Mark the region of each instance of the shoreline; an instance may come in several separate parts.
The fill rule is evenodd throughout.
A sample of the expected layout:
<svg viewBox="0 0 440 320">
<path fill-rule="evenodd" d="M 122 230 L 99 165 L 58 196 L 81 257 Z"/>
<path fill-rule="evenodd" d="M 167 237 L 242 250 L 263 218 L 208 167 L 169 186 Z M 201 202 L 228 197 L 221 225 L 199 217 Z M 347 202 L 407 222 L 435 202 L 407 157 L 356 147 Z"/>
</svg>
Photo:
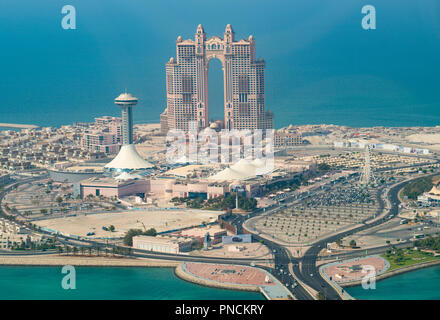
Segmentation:
<svg viewBox="0 0 440 320">
<path fill-rule="evenodd" d="M 160 261 L 153 259 L 145 259 L 109 257 L 68 256 L 50 255 L 52 256 L 0 256 L 0 266 L 30 267 L 35 266 L 42 266 L 51 267 L 70 265 L 77 267 L 135 267 L 158 268 L 173 268 L 173 272 L 177 278 L 195 284 L 220 289 L 257 292 L 263 295 L 266 299 L 270 300 L 260 286 L 250 285 L 246 286 L 230 283 L 220 283 L 213 281 L 198 278 L 189 274 L 183 270 L 183 262 L 167 260 Z M 439 260 L 426 262 L 405 267 L 386 272 L 377 276 L 376 281 L 383 280 L 401 274 L 439 265 L 440 265 L 440 258 Z M 357 286 L 361 285 L 362 279 L 344 283 L 335 283 L 340 287 L 345 288 Z"/>
<path fill-rule="evenodd" d="M 162 260 L 160 261 L 152 259 L 135 259 L 112 257 L 99 257 L 77 256 L 62 256 L 58 255 L 42 256 L 29 256 L 0 256 L 0 266 L 61 266 L 68 265 L 98 267 L 159 267 L 174 268 L 181 263 L 180 262 L 168 260 Z"/>
<path fill-rule="evenodd" d="M 239 284 L 229 283 L 219 283 L 191 276 L 183 270 L 183 266 L 184 262 L 167 260 L 160 261 L 153 259 L 147 259 L 107 257 L 69 256 L 52 255 L 48 256 L 0 256 L 0 267 L 4 266 L 23 267 L 58 267 L 68 265 L 72 265 L 76 267 L 135 267 L 158 268 L 172 268 L 175 276 L 181 280 L 194 284 L 219 289 L 242 291 L 257 292 L 263 295 L 266 299 L 271 300 L 264 292 L 260 286 L 250 285 L 244 286 Z"/>
<path fill-rule="evenodd" d="M 0 128 L 7 128 L 24 129 L 34 129 L 39 128 L 41 127 L 36 125 L 30 124 L 26 124 L 8 123 L 0 123 Z"/>
<path fill-rule="evenodd" d="M 216 288 L 233 290 L 246 291 L 261 292 L 260 286 L 255 286 L 251 285 L 247 286 L 242 286 L 237 284 L 229 283 L 222 283 L 216 282 L 209 280 L 198 278 L 189 274 L 183 270 L 183 263 L 180 263 L 174 270 L 174 274 L 179 278 L 185 281 L 196 284 L 208 287 Z"/>
<path fill-rule="evenodd" d="M 56 255 L 44 256 L 0 256 L 0 267 L 4 266 L 25 267 L 58 267 L 68 265 L 72 265 L 76 267 L 103 267 L 107 268 L 116 267 L 135 267 L 158 268 L 172 268 L 175 276 L 181 280 L 194 284 L 219 289 L 243 291 L 258 292 L 268 299 L 259 286 L 242 286 L 230 283 L 214 283 L 208 280 L 199 279 L 191 276 L 183 271 L 182 266 L 185 262 L 166 260 L 159 261 L 154 259 L 136 259 L 112 257 L 65 256 Z"/>
<path fill-rule="evenodd" d="M 187 269 L 186 262 L 183 262 L 175 268 L 175 275 L 180 278 L 189 282 L 209 287 L 232 290 L 258 292 L 268 300 L 298 300 L 292 294 L 278 279 L 271 275 L 265 270 L 258 267 L 245 267 L 258 270 L 269 276 L 276 286 L 274 287 L 263 284 L 250 284 L 227 282 L 220 282 L 217 280 L 206 278 L 202 278 L 202 276 L 195 274 Z M 210 263 L 196 262 L 196 264 L 202 265 Z M 221 264 L 215 264 L 220 267 L 221 267 Z M 240 266 L 239 264 L 234 266 Z"/>
</svg>

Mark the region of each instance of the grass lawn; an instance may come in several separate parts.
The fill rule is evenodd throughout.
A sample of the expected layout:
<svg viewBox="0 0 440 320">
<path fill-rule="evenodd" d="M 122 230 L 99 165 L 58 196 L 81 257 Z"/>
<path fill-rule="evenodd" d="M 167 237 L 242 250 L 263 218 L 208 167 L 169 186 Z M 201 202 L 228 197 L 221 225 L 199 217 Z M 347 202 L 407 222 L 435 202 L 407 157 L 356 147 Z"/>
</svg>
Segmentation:
<svg viewBox="0 0 440 320">
<path fill-rule="evenodd" d="M 387 253 L 380 256 L 385 259 L 390 263 L 390 267 L 388 271 L 389 271 L 413 265 L 431 261 L 438 260 L 440 259 L 440 257 L 435 257 L 431 254 L 417 251 L 413 250 L 409 250 L 403 249 L 403 261 L 398 261 L 398 254 L 389 254 Z"/>
</svg>

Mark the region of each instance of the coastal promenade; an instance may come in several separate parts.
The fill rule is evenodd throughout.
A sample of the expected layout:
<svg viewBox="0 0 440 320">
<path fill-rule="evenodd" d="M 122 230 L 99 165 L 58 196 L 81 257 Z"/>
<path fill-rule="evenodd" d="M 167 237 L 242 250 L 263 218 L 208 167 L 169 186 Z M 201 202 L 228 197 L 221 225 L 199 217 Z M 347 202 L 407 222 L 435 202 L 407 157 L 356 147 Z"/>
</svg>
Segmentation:
<svg viewBox="0 0 440 320">
<path fill-rule="evenodd" d="M 207 286 L 229 289 L 261 292 L 268 300 L 289 300 L 294 298 L 288 289 L 285 288 L 282 283 L 267 271 L 259 268 L 237 265 L 208 264 L 204 263 L 184 262 L 174 270 L 177 276 L 187 281 Z"/>
<path fill-rule="evenodd" d="M 175 268 L 175 274 L 180 278 L 187 281 L 205 286 L 228 289 L 259 292 L 265 296 L 269 300 L 277 299 L 284 300 L 294 299 L 290 292 L 274 277 L 268 272 L 263 269 L 240 265 L 234 265 L 187 262 L 183 262 L 168 260 L 149 259 L 139 258 L 114 257 L 110 256 L 104 257 L 95 257 L 68 255 L 48 254 L 46 255 L 17 255 L 3 256 L 0 260 L 0 266 L 62 266 L 71 265 L 77 267 L 83 266 L 92 267 L 154 267 Z"/>
<path fill-rule="evenodd" d="M 389 262 L 377 255 L 362 258 L 355 258 L 343 261 L 333 262 L 320 267 L 320 271 L 327 279 L 331 276 L 332 281 L 342 285 L 346 282 L 360 280 L 368 273 L 363 271 L 363 266 L 370 266 L 374 268 L 376 275 L 379 275 L 387 271 L 390 267 Z"/>
<path fill-rule="evenodd" d="M 425 268 L 428 268 L 433 266 L 440 265 L 440 260 L 435 260 L 437 261 L 432 261 L 421 263 L 416 264 L 391 270 L 384 270 L 386 271 L 377 275 L 375 280 L 377 281 L 381 280 L 401 274 L 414 271 Z M 362 279 L 356 279 L 356 280 L 344 282 L 339 284 L 342 287 L 350 287 L 360 285 L 362 281 Z"/>
<path fill-rule="evenodd" d="M 390 267 L 388 261 L 377 255 L 374 255 L 363 258 L 355 258 L 348 260 L 335 262 L 324 265 L 319 268 L 319 272 L 322 278 L 324 278 L 344 300 L 353 300 L 354 298 L 345 291 L 342 287 L 350 283 L 356 282 L 357 284 L 361 284 L 363 277 L 372 271 L 364 272 L 362 267 L 366 266 L 373 267 L 376 273 L 374 280 L 378 276 L 386 272 Z"/>
<path fill-rule="evenodd" d="M 52 254 L 48 255 L 25 255 L 19 256 L 15 255 L 11 256 L 6 256 L 2 255 L 0 261 L 0 265 L 41 266 L 63 266 L 68 265 L 79 266 L 120 267 L 177 267 L 180 263 L 180 262 L 168 260 L 146 259 L 139 259 L 115 257 L 94 257 L 67 255 L 59 255 Z"/>
</svg>

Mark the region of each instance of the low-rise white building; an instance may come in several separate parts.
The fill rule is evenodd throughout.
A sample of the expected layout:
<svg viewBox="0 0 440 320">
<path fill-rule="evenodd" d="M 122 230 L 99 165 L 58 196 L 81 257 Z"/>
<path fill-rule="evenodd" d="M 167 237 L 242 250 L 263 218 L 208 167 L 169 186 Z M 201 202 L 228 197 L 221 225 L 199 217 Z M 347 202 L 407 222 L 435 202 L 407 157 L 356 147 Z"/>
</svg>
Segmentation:
<svg viewBox="0 0 440 320">
<path fill-rule="evenodd" d="M 191 250 L 193 241 L 191 239 L 177 238 L 158 236 L 157 237 L 140 235 L 133 237 L 133 248 L 158 252 L 166 253 L 170 253 L 177 254 L 183 252 L 187 252 Z"/>
</svg>

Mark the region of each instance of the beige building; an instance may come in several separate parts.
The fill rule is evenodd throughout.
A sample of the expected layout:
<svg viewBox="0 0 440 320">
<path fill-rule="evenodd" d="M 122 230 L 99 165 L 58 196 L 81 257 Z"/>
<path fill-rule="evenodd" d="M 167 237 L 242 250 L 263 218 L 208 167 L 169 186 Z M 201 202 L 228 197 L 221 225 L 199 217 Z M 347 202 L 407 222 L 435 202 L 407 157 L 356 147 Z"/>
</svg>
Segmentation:
<svg viewBox="0 0 440 320">
<path fill-rule="evenodd" d="M 133 239 L 133 248 L 152 251 L 156 252 L 169 253 L 177 254 L 183 252 L 187 252 L 191 250 L 193 241 L 191 239 L 177 238 L 163 237 L 159 236 L 155 237 L 149 236 L 134 236 Z"/>
</svg>

